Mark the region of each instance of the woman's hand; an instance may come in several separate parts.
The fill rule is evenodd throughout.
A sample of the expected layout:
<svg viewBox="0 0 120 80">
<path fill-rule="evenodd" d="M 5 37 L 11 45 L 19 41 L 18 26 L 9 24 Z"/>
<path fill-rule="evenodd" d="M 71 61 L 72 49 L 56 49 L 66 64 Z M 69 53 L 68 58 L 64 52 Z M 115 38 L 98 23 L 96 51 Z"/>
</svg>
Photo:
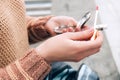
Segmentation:
<svg viewBox="0 0 120 80">
<path fill-rule="evenodd" d="M 45 25 L 45 27 L 53 36 L 57 34 L 54 32 L 54 28 L 57 27 L 59 27 L 63 25 L 68 26 L 72 26 L 66 29 L 63 29 L 63 33 L 68 32 L 79 31 L 79 28 L 78 28 L 74 30 L 73 27 L 76 27 L 77 23 L 75 19 L 71 17 L 65 16 L 55 16 L 57 17 L 53 17 L 49 20 L 48 21 Z"/>
<path fill-rule="evenodd" d="M 37 27 L 43 25 L 44 25 L 44 29 L 45 29 L 53 36 L 57 34 L 54 32 L 54 28 L 57 27 L 64 26 L 62 25 L 67 26 L 71 26 L 69 28 L 65 29 L 63 29 L 63 33 L 67 32 L 80 31 L 80 29 L 81 28 L 77 27 L 76 28 L 77 22 L 74 18 L 66 16 L 58 16 L 52 17 L 54 16 L 39 17 L 33 17 L 27 16 L 27 24 L 28 28 L 31 27 Z"/>
<path fill-rule="evenodd" d="M 102 32 L 98 32 L 97 34 L 97 38 L 93 41 L 90 40 L 91 36 L 92 37 L 94 30 L 92 29 L 88 29 L 80 32 L 70 32 L 59 35 L 51 38 L 46 41 L 36 48 L 36 51 L 44 58 L 49 62 L 60 61 L 79 61 L 84 58 L 93 54 L 99 51 L 101 47 L 103 41 L 103 37 L 101 33 Z"/>
</svg>

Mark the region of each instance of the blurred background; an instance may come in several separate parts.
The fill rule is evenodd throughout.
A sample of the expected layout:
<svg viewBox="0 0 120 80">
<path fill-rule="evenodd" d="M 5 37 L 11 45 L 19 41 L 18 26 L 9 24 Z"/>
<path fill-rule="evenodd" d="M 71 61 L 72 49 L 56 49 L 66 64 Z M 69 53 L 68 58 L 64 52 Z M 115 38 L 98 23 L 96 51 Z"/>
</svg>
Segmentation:
<svg viewBox="0 0 120 80">
<path fill-rule="evenodd" d="M 53 15 L 57 16 L 61 15 L 74 17 L 77 21 L 83 16 L 86 12 L 91 11 L 92 15 L 91 18 L 86 25 L 93 27 L 91 26 L 93 26 L 95 10 L 97 4 L 99 7 L 99 16 L 97 24 L 103 23 L 101 24 L 107 24 L 107 29 L 103 31 L 104 37 L 104 42 L 100 52 L 96 54 L 86 58 L 81 61 L 77 63 L 71 62 L 66 62 L 69 64 L 75 69 L 78 69 L 81 63 L 84 63 L 88 65 L 95 71 L 98 73 L 101 79 L 102 80 L 120 80 L 120 42 L 119 44 L 120 40 L 120 10 L 119 6 L 120 0 L 25 0 L 26 7 L 27 13 L 27 15 L 34 16 L 40 16 Z M 31 45 L 31 47 L 34 47 L 41 43 L 40 41 L 39 43 Z"/>
</svg>

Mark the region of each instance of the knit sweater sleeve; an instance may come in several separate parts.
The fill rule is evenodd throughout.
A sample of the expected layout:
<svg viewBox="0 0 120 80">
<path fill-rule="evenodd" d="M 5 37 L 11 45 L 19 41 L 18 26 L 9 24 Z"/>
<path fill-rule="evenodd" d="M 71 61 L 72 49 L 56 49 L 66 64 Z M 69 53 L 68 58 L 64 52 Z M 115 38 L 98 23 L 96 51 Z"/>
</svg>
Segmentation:
<svg viewBox="0 0 120 80">
<path fill-rule="evenodd" d="M 32 50 L 28 51 L 26 55 L 22 58 L 18 60 L 17 60 L 4 68 L 1 68 L 0 71 L 0 80 L 43 80 L 43 78 L 47 75 L 50 70 L 50 65 L 48 64 L 47 63 L 34 49 L 30 49 Z"/>
<path fill-rule="evenodd" d="M 46 38 L 50 37 L 51 35 L 47 29 L 45 27 L 46 22 L 53 16 L 38 17 L 38 18 L 27 16 L 27 23 L 28 33 L 29 41 L 30 43 L 34 43 L 45 39 Z"/>
</svg>

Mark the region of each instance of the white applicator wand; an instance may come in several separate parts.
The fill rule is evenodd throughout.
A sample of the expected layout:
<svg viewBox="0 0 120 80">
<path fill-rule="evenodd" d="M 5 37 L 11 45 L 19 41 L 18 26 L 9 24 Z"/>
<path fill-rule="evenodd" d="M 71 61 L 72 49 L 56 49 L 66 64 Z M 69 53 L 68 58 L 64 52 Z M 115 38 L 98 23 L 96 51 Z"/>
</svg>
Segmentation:
<svg viewBox="0 0 120 80">
<path fill-rule="evenodd" d="M 98 6 L 96 6 L 96 10 L 94 23 L 94 33 L 91 39 L 91 40 L 95 40 L 98 29 L 97 31 L 96 26 L 98 15 Z"/>
</svg>

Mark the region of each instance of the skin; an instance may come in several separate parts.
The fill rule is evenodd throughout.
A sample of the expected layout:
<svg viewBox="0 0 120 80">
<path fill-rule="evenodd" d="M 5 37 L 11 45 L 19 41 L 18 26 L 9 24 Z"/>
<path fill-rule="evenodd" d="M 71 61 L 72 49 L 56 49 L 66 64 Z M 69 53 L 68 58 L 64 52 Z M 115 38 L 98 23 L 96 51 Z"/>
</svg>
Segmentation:
<svg viewBox="0 0 120 80">
<path fill-rule="evenodd" d="M 94 31 L 92 30 L 94 29 L 90 29 L 88 30 L 87 30 L 79 32 L 73 32 L 75 33 L 70 32 L 59 35 L 51 38 L 46 41 L 36 48 L 36 51 L 50 63 L 56 61 L 75 61 L 75 62 L 79 61 L 84 58 L 93 54 L 94 54 L 100 50 L 103 40 L 102 34 L 99 31 L 97 34 L 97 38 L 93 41 L 89 40 L 92 36 Z"/>
<path fill-rule="evenodd" d="M 92 36 L 94 32 L 94 29 L 90 28 L 85 26 L 82 30 L 77 26 L 75 29 L 75 30 L 71 27 L 67 29 L 63 30 L 63 34 L 62 34 L 55 36 L 56 35 L 54 31 L 52 30 L 57 26 L 64 25 L 68 25 L 68 24 L 72 26 L 76 26 L 77 24 L 77 23 L 73 18 L 65 16 L 60 16 L 56 17 L 52 17 L 45 25 L 45 28 L 55 37 L 53 37 L 47 40 L 37 47 L 36 46 L 36 50 L 39 54 L 40 55 L 48 62 L 51 63 L 57 61 L 73 61 L 77 62 L 86 57 L 94 54 L 100 50 L 103 40 L 103 36 L 101 32 L 97 32 L 97 35 L 95 40 L 91 41 L 90 39 Z M 35 26 L 35 23 L 39 24 L 39 20 L 37 20 L 34 24 Z"/>
<path fill-rule="evenodd" d="M 57 35 L 56 34 L 53 30 L 54 28 L 62 25 L 72 26 L 76 26 L 77 23 L 75 19 L 71 17 L 65 16 L 58 16 L 50 18 L 48 21 L 47 20 L 41 20 L 41 17 L 32 17 L 28 16 L 26 17 L 27 21 L 27 27 L 31 27 L 29 26 L 34 27 L 36 27 L 40 25 L 41 23 L 41 22 L 45 21 L 44 22 L 48 22 L 46 23 L 45 24 L 44 28 L 53 36 Z M 77 26 L 74 30 L 72 27 L 66 28 L 68 29 L 63 29 L 63 33 L 67 32 L 80 31 L 79 25 L 78 28 Z"/>
<path fill-rule="evenodd" d="M 46 26 L 46 28 L 53 36 L 57 34 L 53 31 L 54 28 L 62 25 L 72 26 L 76 26 L 77 24 L 77 22 L 74 18 L 66 16 L 57 16 L 52 18 L 46 23 L 45 28 Z M 70 27 L 66 29 L 63 29 L 63 33 L 67 32 L 80 31 L 80 28 L 78 27 L 74 29 L 71 27 Z"/>
<path fill-rule="evenodd" d="M 56 35 L 54 31 L 53 30 L 55 27 L 63 25 L 68 25 L 69 24 L 71 26 L 76 26 L 77 23 L 73 18 L 65 16 L 56 16 L 58 17 L 54 17 L 49 20 L 46 24 L 45 26 L 52 35 Z M 62 30 L 64 31 L 62 32 L 72 32 L 73 30 L 73 28 L 71 27 L 67 29 Z M 52 26 L 52 27 L 51 28 L 51 26 Z"/>
</svg>

